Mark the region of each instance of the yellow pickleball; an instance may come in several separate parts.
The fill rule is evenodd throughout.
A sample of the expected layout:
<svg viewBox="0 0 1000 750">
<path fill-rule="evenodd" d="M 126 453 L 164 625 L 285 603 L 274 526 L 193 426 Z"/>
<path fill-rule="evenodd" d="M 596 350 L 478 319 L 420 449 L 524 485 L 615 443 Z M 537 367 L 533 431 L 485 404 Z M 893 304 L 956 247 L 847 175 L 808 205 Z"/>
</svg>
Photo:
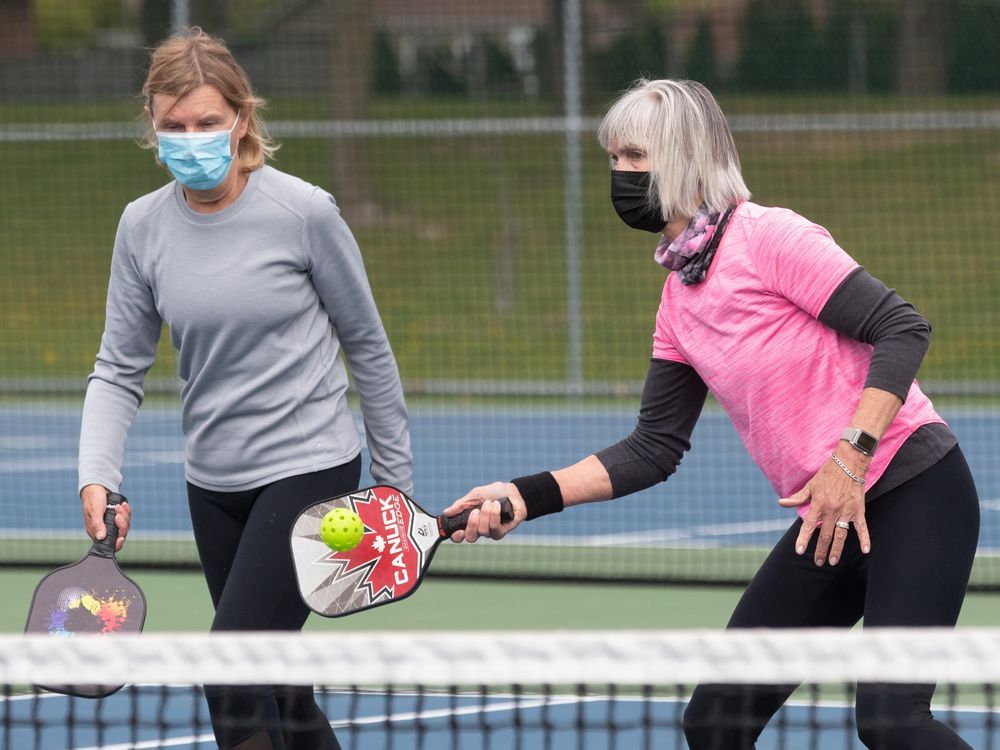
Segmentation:
<svg viewBox="0 0 1000 750">
<path fill-rule="evenodd" d="M 364 531 L 363 523 L 358 515 L 348 508 L 340 507 L 331 510 L 325 514 L 321 522 L 320 534 L 323 541 L 331 548 L 337 551 L 348 551 L 354 549 L 361 542 Z"/>
</svg>

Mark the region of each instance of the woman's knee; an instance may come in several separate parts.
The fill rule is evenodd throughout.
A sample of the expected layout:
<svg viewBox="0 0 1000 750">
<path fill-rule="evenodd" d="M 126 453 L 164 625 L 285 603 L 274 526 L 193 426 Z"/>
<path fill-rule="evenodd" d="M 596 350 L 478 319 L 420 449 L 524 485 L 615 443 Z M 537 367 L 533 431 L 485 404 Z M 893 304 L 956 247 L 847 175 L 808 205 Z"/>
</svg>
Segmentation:
<svg viewBox="0 0 1000 750">
<path fill-rule="evenodd" d="M 930 709 L 930 701 L 934 691 L 934 685 L 924 684 L 898 684 L 879 683 L 859 685 L 856 700 L 856 714 L 858 735 L 865 746 L 871 750 L 971 750 L 970 746 L 945 724 L 934 719 Z"/>
<path fill-rule="evenodd" d="M 731 685 L 701 685 L 696 688 L 683 714 L 682 725 L 690 750 L 729 750 L 752 749 L 758 737 L 769 719 L 791 692 L 792 686 Z"/>
<path fill-rule="evenodd" d="M 692 696 L 684 711 L 682 719 L 682 727 L 688 746 L 692 750 L 709 750 L 723 747 L 723 738 L 721 729 L 716 722 L 717 716 L 716 712 L 717 706 L 715 700 L 708 694 L 709 690 L 699 687 Z"/>
<path fill-rule="evenodd" d="M 235 748 L 252 736 L 267 736 L 278 741 L 271 743 L 277 748 L 282 748 L 280 720 L 277 709 L 274 688 L 269 686 L 238 686 L 206 685 L 204 691 L 214 733 L 220 748 Z"/>
</svg>

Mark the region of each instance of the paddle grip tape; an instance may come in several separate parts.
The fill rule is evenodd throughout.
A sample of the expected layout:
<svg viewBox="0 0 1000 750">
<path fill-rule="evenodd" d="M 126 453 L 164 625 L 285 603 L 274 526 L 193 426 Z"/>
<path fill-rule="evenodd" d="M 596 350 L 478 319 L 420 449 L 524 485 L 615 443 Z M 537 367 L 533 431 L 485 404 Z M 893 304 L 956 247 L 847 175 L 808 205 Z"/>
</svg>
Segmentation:
<svg viewBox="0 0 1000 750">
<path fill-rule="evenodd" d="M 467 525 L 468 519 L 473 509 L 470 508 L 457 515 L 452 517 L 444 516 L 439 516 L 439 531 L 442 537 L 449 537 L 456 531 L 465 529 Z M 499 501 L 501 505 L 501 521 L 508 524 L 514 517 L 512 504 L 508 498 L 504 497 Z"/>
<path fill-rule="evenodd" d="M 104 517 L 104 522 L 107 534 L 103 540 L 95 540 L 91 549 L 91 553 L 106 558 L 111 558 L 115 556 L 115 548 L 118 532 L 115 522 L 115 514 L 116 506 L 128 500 L 118 493 L 109 492 L 107 496 L 107 505 Z"/>
<path fill-rule="evenodd" d="M 550 472 L 543 472 L 513 479 L 510 482 L 516 486 L 524 501 L 527 512 L 526 520 L 531 520 L 538 517 L 554 513 L 561 512 L 564 508 L 564 503 L 560 488 L 558 483 Z"/>
</svg>

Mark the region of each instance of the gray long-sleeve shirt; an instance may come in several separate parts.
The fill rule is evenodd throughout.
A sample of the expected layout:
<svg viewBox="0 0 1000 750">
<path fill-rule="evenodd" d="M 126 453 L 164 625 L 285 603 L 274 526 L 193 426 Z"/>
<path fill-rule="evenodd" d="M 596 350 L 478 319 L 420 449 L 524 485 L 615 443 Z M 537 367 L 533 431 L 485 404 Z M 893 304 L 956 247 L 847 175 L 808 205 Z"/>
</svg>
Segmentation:
<svg viewBox="0 0 1000 750">
<path fill-rule="evenodd" d="M 348 377 L 341 350 L 348 362 L 361 405 L 374 479 L 412 493 L 412 468 L 407 415 L 398 370 L 368 283 L 360 251 L 332 197 L 321 189 L 267 166 L 251 173 L 248 184 L 234 204 L 215 214 L 198 214 L 188 207 L 176 181 L 129 204 L 121 217 L 113 253 L 104 333 L 94 372 L 89 379 L 82 421 L 79 470 L 80 487 L 95 482 L 117 491 L 122 481 L 121 470 L 126 434 L 143 399 L 143 378 L 154 362 L 163 321 L 168 324 L 182 382 L 182 425 L 186 438 L 185 474 L 189 482 L 214 491 L 240 491 L 298 474 L 330 468 L 355 458 L 362 446 L 347 400 Z"/>
</svg>

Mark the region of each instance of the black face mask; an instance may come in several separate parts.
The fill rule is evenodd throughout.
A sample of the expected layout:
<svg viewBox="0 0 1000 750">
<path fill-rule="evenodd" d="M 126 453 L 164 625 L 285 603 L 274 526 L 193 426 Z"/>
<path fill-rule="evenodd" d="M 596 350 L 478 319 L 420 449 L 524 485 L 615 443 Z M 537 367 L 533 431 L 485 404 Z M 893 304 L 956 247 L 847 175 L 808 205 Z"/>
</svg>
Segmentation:
<svg viewBox="0 0 1000 750">
<path fill-rule="evenodd" d="M 624 223 L 633 228 L 659 234 L 667 224 L 660 209 L 649 207 L 648 189 L 650 182 L 650 172 L 640 172 L 611 170 L 611 201 L 617 213 Z"/>
</svg>

